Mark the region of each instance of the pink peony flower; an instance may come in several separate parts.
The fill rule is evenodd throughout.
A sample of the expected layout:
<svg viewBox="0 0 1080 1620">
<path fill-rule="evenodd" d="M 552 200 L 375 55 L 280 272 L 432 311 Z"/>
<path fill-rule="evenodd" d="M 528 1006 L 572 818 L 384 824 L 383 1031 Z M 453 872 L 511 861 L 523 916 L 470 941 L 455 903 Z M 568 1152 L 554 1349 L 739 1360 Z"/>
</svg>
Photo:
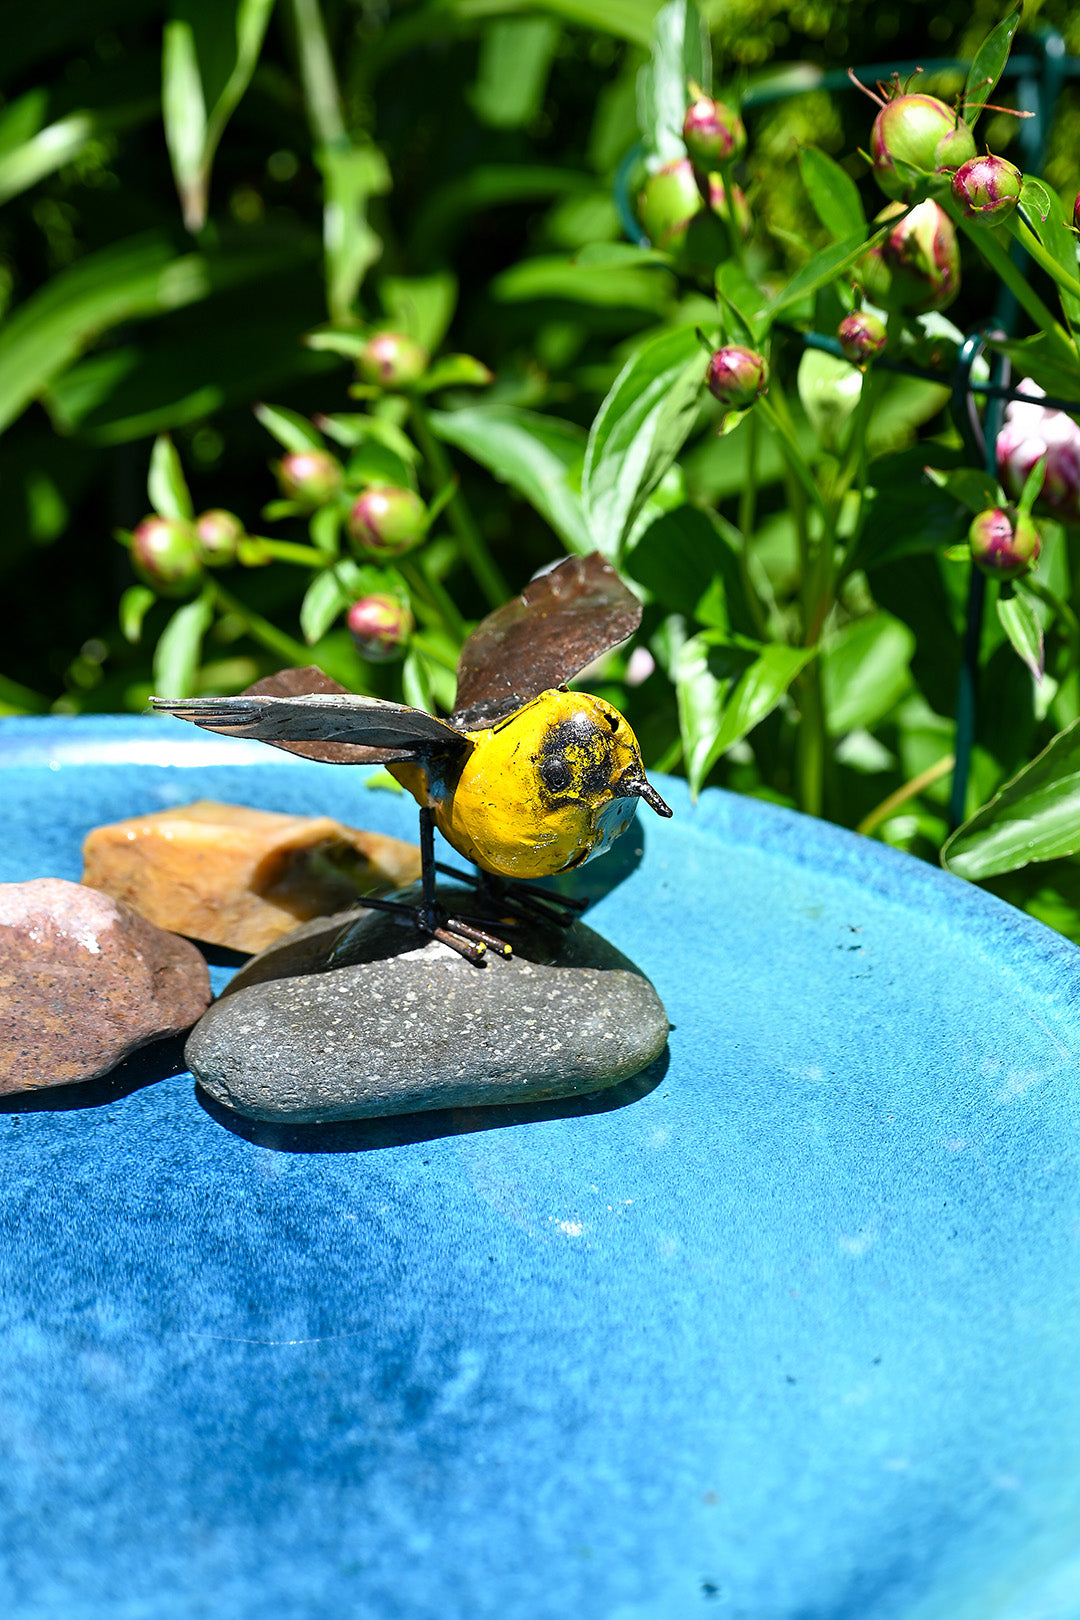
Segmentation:
<svg viewBox="0 0 1080 1620">
<path fill-rule="evenodd" d="M 1065 412 L 1045 408 L 1037 402 L 1045 392 L 1029 379 L 1023 379 L 1017 390 L 1030 397 L 1032 402 L 1016 401 L 1007 406 L 1004 425 L 996 440 L 996 458 L 999 477 L 1003 487 L 1012 498 L 1018 499 L 1030 470 L 1044 455 L 1046 459 L 1045 477 L 1040 499 L 1043 508 L 1063 522 L 1080 524 L 1080 426 Z"/>
</svg>

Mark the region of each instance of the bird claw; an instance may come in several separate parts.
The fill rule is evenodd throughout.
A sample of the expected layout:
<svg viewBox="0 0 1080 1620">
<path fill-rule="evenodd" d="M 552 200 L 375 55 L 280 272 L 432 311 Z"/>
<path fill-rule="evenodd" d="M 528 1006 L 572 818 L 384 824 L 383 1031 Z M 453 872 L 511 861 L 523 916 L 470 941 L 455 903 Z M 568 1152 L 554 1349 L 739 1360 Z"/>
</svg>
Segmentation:
<svg viewBox="0 0 1080 1620">
<path fill-rule="evenodd" d="M 447 946 L 475 965 L 481 965 L 489 954 L 506 958 L 512 954 L 512 945 L 478 924 L 487 919 L 467 919 L 447 914 L 442 907 L 408 903 L 377 896 L 364 896 L 361 903 L 365 908 L 385 911 L 409 919 L 421 933 Z M 338 943 L 335 954 L 339 955 L 347 948 L 349 937 L 347 933 Z"/>
</svg>

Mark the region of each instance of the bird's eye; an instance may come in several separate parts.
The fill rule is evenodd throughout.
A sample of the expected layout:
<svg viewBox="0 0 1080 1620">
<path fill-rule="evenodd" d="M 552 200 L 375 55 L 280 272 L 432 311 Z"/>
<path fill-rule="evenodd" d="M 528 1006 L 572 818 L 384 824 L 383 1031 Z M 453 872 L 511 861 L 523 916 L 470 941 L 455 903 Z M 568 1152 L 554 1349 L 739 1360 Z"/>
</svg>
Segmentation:
<svg viewBox="0 0 1080 1620">
<path fill-rule="evenodd" d="M 539 767 L 539 774 L 544 785 L 551 793 L 560 793 L 570 786 L 571 779 L 570 765 L 562 755 L 551 755 L 543 759 Z"/>
</svg>

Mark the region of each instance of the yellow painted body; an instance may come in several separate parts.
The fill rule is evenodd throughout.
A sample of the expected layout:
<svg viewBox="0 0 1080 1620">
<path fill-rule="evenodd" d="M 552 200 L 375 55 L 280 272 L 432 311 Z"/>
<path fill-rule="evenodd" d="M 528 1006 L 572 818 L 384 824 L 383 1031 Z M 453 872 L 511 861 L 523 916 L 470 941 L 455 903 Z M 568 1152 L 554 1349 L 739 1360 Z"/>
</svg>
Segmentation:
<svg viewBox="0 0 1080 1620">
<path fill-rule="evenodd" d="M 638 799 L 619 790 L 621 779 L 644 775 L 639 749 L 631 727 L 610 704 L 587 694 L 554 690 L 543 693 L 494 727 L 465 734 L 472 747 L 462 763 L 445 779 L 437 778 L 432 767 L 419 763 L 389 765 L 388 769 L 422 806 L 431 807 L 438 830 L 459 853 L 489 873 L 526 880 L 562 872 L 605 850 L 632 822 Z"/>
</svg>

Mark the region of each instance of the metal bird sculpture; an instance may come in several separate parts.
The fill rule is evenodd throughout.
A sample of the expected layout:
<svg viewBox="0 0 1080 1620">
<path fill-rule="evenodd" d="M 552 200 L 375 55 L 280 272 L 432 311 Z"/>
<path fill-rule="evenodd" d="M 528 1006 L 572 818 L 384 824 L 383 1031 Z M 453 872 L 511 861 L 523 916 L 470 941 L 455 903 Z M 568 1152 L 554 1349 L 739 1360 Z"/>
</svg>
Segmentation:
<svg viewBox="0 0 1080 1620">
<path fill-rule="evenodd" d="M 568 871 L 607 849 L 630 825 L 640 799 L 665 818 L 672 812 L 646 778 L 636 737 L 626 720 L 606 701 L 565 686 L 583 667 L 633 634 L 641 619 L 641 605 L 599 554 L 569 558 L 532 581 L 521 594 L 487 616 L 469 636 L 459 657 L 456 709 L 447 721 L 410 706 L 349 693 L 315 667 L 282 671 L 233 698 L 151 699 L 153 706 L 225 735 L 254 738 L 315 760 L 343 764 L 382 763 L 419 803 L 423 901 L 417 906 L 371 897 L 363 903 L 410 914 L 419 928 L 479 963 L 489 948 L 508 955 L 511 947 L 472 920 L 449 916 L 439 902 L 433 827 L 492 882 L 511 880 L 512 891 L 531 913 L 554 903 L 573 912 L 582 903 L 529 890 L 520 882 Z"/>
</svg>

